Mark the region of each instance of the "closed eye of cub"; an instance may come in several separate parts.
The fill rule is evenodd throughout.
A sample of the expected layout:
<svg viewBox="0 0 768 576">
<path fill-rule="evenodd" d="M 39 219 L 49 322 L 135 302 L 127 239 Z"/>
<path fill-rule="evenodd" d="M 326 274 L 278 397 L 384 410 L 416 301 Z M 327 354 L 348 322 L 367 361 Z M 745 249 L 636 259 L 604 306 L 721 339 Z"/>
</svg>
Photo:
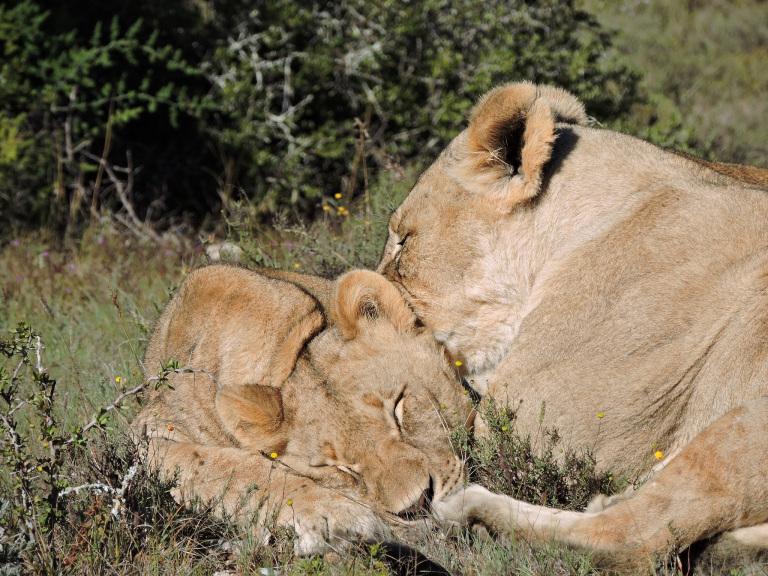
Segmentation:
<svg viewBox="0 0 768 576">
<path fill-rule="evenodd" d="M 403 424 L 404 400 L 404 393 L 401 393 L 397 400 L 395 404 L 394 410 L 394 414 L 395 420 L 399 428 L 402 428 Z"/>
<path fill-rule="evenodd" d="M 356 479 L 360 479 L 360 474 L 357 470 L 353 469 L 357 467 L 351 467 L 343 465 L 338 465 L 335 467 L 341 471 L 351 476 Z"/>
</svg>

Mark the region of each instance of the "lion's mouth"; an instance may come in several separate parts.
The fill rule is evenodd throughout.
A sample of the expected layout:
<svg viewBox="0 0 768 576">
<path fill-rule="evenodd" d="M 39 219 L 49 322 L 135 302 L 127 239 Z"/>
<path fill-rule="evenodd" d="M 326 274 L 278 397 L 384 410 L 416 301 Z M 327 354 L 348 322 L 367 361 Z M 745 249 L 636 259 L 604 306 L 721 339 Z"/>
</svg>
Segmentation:
<svg viewBox="0 0 768 576">
<path fill-rule="evenodd" d="M 426 489 L 422 491 L 418 498 L 409 506 L 397 514 L 397 516 L 406 521 L 412 521 L 429 516 L 429 511 L 434 495 L 433 481 L 430 475 L 429 483 Z"/>
</svg>

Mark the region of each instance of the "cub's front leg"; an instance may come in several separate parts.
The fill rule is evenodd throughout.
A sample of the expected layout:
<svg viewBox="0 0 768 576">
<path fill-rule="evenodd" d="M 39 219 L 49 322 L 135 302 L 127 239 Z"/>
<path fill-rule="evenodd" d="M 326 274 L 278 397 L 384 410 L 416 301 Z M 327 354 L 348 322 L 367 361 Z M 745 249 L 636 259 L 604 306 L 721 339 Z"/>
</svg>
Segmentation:
<svg viewBox="0 0 768 576">
<path fill-rule="evenodd" d="M 217 509 L 234 518 L 242 525 L 255 530 L 258 536 L 267 538 L 274 527 L 290 527 L 296 532 L 295 551 L 298 555 L 321 554 L 332 550 L 337 551 L 357 542 L 383 541 L 390 535 L 387 526 L 372 508 L 356 500 L 353 493 L 323 487 L 311 479 L 293 474 L 278 461 L 273 461 L 263 455 L 232 447 L 208 446 L 156 438 L 149 442 L 149 464 L 167 477 L 176 477 L 178 485 L 173 494 L 179 503 L 189 503 L 197 499 L 216 504 Z"/>
</svg>

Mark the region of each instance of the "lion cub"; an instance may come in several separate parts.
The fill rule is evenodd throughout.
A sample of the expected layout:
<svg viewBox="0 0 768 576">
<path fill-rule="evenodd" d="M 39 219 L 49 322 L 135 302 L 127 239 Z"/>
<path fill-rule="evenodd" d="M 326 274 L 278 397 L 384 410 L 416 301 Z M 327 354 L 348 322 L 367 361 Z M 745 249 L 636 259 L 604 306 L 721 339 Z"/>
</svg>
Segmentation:
<svg viewBox="0 0 768 576">
<path fill-rule="evenodd" d="M 171 374 L 167 385 L 153 391 L 133 427 L 149 441 L 149 463 L 167 476 L 178 475 L 177 500 L 218 500 L 221 510 L 257 527 L 290 526 L 297 532 L 296 551 L 301 554 L 319 553 L 349 541 L 381 539 L 389 533 L 381 515 L 405 513 L 424 505 L 428 495 L 437 501 L 464 481 L 463 463 L 453 452 L 447 431 L 468 422 L 472 410 L 442 351 L 428 334 L 418 328 L 413 314 L 393 284 L 374 272 L 359 270 L 347 273 L 334 282 L 304 276 L 306 289 L 322 295 L 323 305 L 299 285 L 241 268 L 215 265 L 191 273 L 159 319 L 145 357 L 145 377 L 154 377 L 171 358 L 184 367 Z"/>
</svg>

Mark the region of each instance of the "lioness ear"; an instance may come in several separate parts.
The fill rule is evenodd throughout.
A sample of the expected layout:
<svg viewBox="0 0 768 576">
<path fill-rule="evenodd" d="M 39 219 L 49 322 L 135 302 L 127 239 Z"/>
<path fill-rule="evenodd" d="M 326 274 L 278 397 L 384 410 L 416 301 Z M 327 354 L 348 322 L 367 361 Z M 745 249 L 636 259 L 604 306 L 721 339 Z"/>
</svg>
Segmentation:
<svg viewBox="0 0 768 576">
<path fill-rule="evenodd" d="M 584 124 L 587 120 L 583 105 L 573 96 L 564 90 L 549 86 L 537 86 L 528 82 L 503 85 L 492 90 L 485 95 L 473 110 L 466 136 L 466 155 L 460 158 L 451 172 L 470 190 L 492 195 L 499 203 L 502 211 L 509 211 L 516 205 L 536 196 L 540 191 L 543 168 L 550 158 L 555 137 L 555 121 L 562 121 Z"/>
<path fill-rule="evenodd" d="M 400 293 L 391 282 L 378 273 L 366 270 L 356 270 L 347 273 L 338 279 L 331 301 L 331 317 L 344 340 L 351 340 L 357 336 L 362 323 L 383 320 L 390 322 L 400 332 L 407 332 L 415 327 L 416 318 Z"/>
<path fill-rule="evenodd" d="M 268 452 L 282 453 L 287 443 L 281 393 L 278 389 L 260 385 L 225 386 L 216 393 L 215 406 L 219 418 L 225 430 L 238 441 L 243 448 Z"/>
</svg>

